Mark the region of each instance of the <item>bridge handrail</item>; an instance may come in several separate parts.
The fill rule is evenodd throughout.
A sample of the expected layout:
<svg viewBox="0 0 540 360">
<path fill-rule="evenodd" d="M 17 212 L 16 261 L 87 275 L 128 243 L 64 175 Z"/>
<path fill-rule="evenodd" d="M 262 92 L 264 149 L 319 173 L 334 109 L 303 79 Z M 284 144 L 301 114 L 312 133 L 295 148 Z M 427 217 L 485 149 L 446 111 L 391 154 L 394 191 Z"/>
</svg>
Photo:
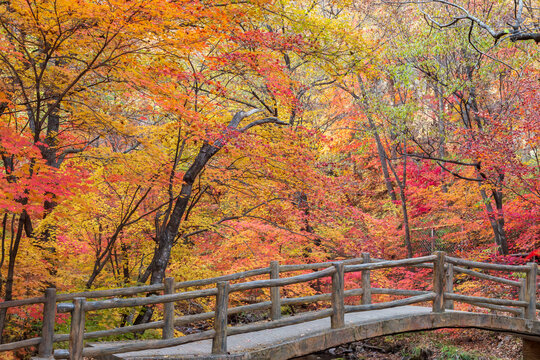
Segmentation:
<svg viewBox="0 0 540 360">
<path fill-rule="evenodd" d="M 526 301 L 519 300 L 501 299 L 492 298 L 473 296 L 468 296 L 464 295 L 445 292 L 445 297 L 450 300 L 459 300 L 459 301 L 473 304 L 478 303 L 491 304 L 496 305 L 509 306 L 513 306 L 525 308 L 530 304 Z"/>
<path fill-rule="evenodd" d="M 36 297 L 32 298 L 14 300 L 11 300 L 3 302 L 0 302 L 0 309 L 7 308 L 23 306 L 28 305 L 41 304 L 45 303 L 46 299 L 45 297 Z"/>
<path fill-rule="evenodd" d="M 435 255 L 431 255 L 427 256 L 397 260 L 383 261 L 379 262 L 362 264 L 358 265 L 345 265 L 345 272 L 353 272 L 365 270 L 373 270 L 385 268 L 397 267 L 404 266 L 417 265 L 432 261 L 433 261 L 438 257 Z"/>
<path fill-rule="evenodd" d="M 362 254 L 362 258 L 311 264 L 281 265 L 274 261 L 268 267 L 211 278 L 175 283 L 171 277 L 162 284 L 107 290 L 102 290 L 56 295 L 55 289 L 47 289 L 45 297 L 7 301 L 5 307 L 44 303 L 44 323 L 42 336 L 6 344 L 0 344 L 0 352 L 35 345 L 40 345 L 40 356 L 52 356 L 52 343 L 70 340 L 70 350 L 55 350 L 54 357 L 79 359 L 83 356 L 92 356 L 173 346 L 197 340 L 214 338 L 213 352 L 220 355 L 226 348 L 226 336 L 304 322 L 331 316 L 332 329 L 344 326 L 344 313 L 380 309 L 433 301 L 433 313 L 442 312 L 453 307 L 453 300 L 495 310 L 507 312 L 528 319 L 536 319 L 536 308 L 540 309 L 540 303 L 536 303 L 536 292 L 537 265 L 530 263 L 524 266 L 492 264 L 458 259 L 438 252 L 433 255 L 407 259 L 391 260 L 370 259 L 369 254 Z M 84 331 L 86 312 L 113 308 L 143 306 L 164 303 L 164 320 L 112 329 L 89 332 Z M 371 288 L 369 271 L 401 266 L 433 268 L 433 287 L 432 291 L 380 288 Z M 518 300 L 470 296 L 452 293 L 454 272 L 489 280 L 520 288 Z M 83 340 L 115 335 L 157 328 L 163 328 L 163 340 L 148 341 L 109 346 L 105 348 L 84 348 Z M 295 298 L 280 298 L 280 287 L 318 279 L 331 276 L 332 292 Z M 174 302 L 209 296 L 217 296 L 216 311 L 174 317 Z M 259 288 L 270 288 L 271 301 L 228 308 L 229 293 Z M 227 328 L 227 316 L 241 312 L 271 308 L 271 321 Z M 305 313 L 297 316 L 281 318 L 281 306 L 330 300 L 332 307 L 323 311 Z M 215 329 L 198 334 L 174 338 L 174 326 L 215 318 Z M 56 312 L 72 312 L 71 334 L 54 334 L 54 320 Z M 510 272 L 524 272 L 527 278 L 517 281 L 482 273 L 465 267 Z M 344 290 L 344 273 L 361 272 L 361 288 Z M 154 292 L 163 290 L 164 294 L 130 298 L 117 298 L 90 301 L 77 295 L 86 295 L 91 298 L 135 295 L 144 292 Z M 371 304 L 371 294 L 384 294 L 409 297 L 401 299 Z M 242 279 L 270 273 L 270 279 L 229 284 L 229 281 Z M 278 274 L 296 271 L 316 270 L 323 267 L 328 267 L 317 271 L 289 277 L 280 278 Z M 361 305 L 344 305 L 344 299 L 350 296 L 361 296 Z M 177 289 L 208 285 L 217 283 L 217 287 L 199 290 L 176 292 Z M 73 303 L 55 303 L 73 298 Z"/>
<path fill-rule="evenodd" d="M 266 287 L 278 287 L 294 284 L 296 284 L 309 281 L 314 280 L 334 274 L 335 270 L 334 268 L 329 268 L 312 273 L 283 278 L 264 280 L 258 280 L 230 285 L 230 292 L 234 292 Z"/>
<path fill-rule="evenodd" d="M 163 295 L 154 295 L 142 298 L 134 298 L 122 299 L 116 298 L 104 300 L 90 301 L 85 303 L 84 310 L 88 311 L 108 309 L 124 307 L 131 307 L 151 305 L 156 304 L 169 303 L 178 301 L 210 296 L 217 295 L 217 288 L 214 288 Z"/>
<path fill-rule="evenodd" d="M 160 320 L 149 323 L 134 325 L 111 329 L 84 333 L 84 339 L 93 339 L 107 336 L 111 336 L 143 331 L 144 330 L 162 328 L 164 324 L 164 320 Z M 320 294 L 295 298 L 281 298 L 281 305 L 292 305 L 312 303 L 322 301 L 331 301 L 331 293 Z M 198 314 L 175 317 L 174 322 L 175 327 L 199 321 L 208 320 L 214 318 L 215 312 L 211 311 Z M 380 288 L 372 288 L 372 294 L 381 294 L 405 296 L 411 296 L 422 295 L 430 293 L 429 291 Z M 258 303 L 228 308 L 228 315 L 231 315 L 256 310 L 262 310 L 271 308 L 273 302 L 268 301 Z M 344 297 L 359 296 L 363 294 L 363 288 L 347 290 L 344 293 Z M 57 334 L 54 338 L 54 342 L 69 341 L 69 334 Z"/>
<path fill-rule="evenodd" d="M 509 271 L 516 272 L 529 272 L 529 267 L 525 265 L 511 265 L 501 264 L 485 263 L 476 261 L 466 260 L 448 256 L 446 256 L 446 261 L 451 264 L 459 266 L 459 265 L 464 266 L 472 267 L 489 270 Z"/>
<path fill-rule="evenodd" d="M 100 290 L 93 290 L 81 292 L 57 294 L 57 301 L 60 302 L 73 300 L 76 297 L 94 298 L 124 296 L 135 295 L 141 293 L 160 291 L 164 289 L 164 284 L 155 284 L 153 285 L 147 285 Z M 270 271 L 270 267 L 265 267 L 211 278 L 194 280 L 179 282 L 175 283 L 175 289 L 203 286 L 207 285 L 214 284 L 220 281 L 227 281 L 268 274 Z M 307 264 L 287 264 L 279 266 L 279 272 L 282 273 L 295 271 L 312 270 L 330 266 L 337 261 L 335 261 Z M 0 309 L 28 305 L 44 303 L 45 297 L 35 297 L 33 298 L 20 299 L 0 302 Z M 485 265 L 508 266 L 512 267 L 512 265 L 501 265 L 462 260 L 457 258 L 447 257 L 449 262 L 457 260 L 461 262 L 467 262 L 466 266 L 488 269 Z M 346 265 L 363 264 L 363 258 L 354 258 L 352 259 L 340 260 Z M 502 278 L 500 282 L 513 286 L 519 286 L 519 282 L 514 281 Z M 371 262 L 386 262 L 387 260 L 371 258 Z M 432 264 L 418 264 L 419 267 L 432 268 Z M 519 265 L 520 269 L 511 271 L 525 271 L 524 267 Z M 459 272 L 474 271 L 460 268 Z M 480 277 L 484 274 L 477 272 L 473 275 Z M 492 268 L 494 270 L 508 270 L 506 269 Z M 499 280 L 492 279 L 494 282 Z"/>
<path fill-rule="evenodd" d="M 349 313 L 350 312 L 364 311 L 377 310 L 395 307 L 401 306 L 410 305 L 423 302 L 431 301 L 435 299 L 436 295 L 434 292 L 429 292 L 425 294 L 408 297 L 404 299 L 395 300 L 381 303 L 370 304 L 354 305 L 345 306 L 345 312 Z"/>
<path fill-rule="evenodd" d="M 491 275 L 486 274 L 476 271 L 464 268 L 457 266 L 453 266 L 453 270 L 456 272 L 462 273 L 468 275 L 473 276 L 484 279 L 505 284 L 510 286 L 519 287 L 521 286 L 521 282 Z"/>
</svg>

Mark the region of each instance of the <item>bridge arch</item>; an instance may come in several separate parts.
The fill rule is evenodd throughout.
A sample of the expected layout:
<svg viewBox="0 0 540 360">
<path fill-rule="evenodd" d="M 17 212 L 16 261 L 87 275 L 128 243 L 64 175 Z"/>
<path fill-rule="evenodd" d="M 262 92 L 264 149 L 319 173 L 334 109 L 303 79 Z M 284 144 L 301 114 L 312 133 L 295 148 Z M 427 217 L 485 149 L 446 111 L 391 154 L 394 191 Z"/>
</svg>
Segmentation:
<svg viewBox="0 0 540 360">
<path fill-rule="evenodd" d="M 246 354 L 246 359 L 288 359 L 320 351 L 344 344 L 376 337 L 416 331 L 429 331 L 447 328 L 474 328 L 488 331 L 509 333 L 518 336 L 524 336 L 528 339 L 540 342 L 540 323 L 536 321 L 531 321 L 520 318 L 514 318 L 490 314 L 472 313 L 456 311 L 449 311 L 442 313 L 412 311 L 408 314 L 377 320 L 363 321 L 357 324 L 348 321 L 345 327 L 338 329 L 328 329 L 324 331 L 307 335 L 298 339 L 284 342 Z M 410 308 L 422 309 L 418 307 L 406 306 L 401 308 L 406 311 Z"/>
</svg>

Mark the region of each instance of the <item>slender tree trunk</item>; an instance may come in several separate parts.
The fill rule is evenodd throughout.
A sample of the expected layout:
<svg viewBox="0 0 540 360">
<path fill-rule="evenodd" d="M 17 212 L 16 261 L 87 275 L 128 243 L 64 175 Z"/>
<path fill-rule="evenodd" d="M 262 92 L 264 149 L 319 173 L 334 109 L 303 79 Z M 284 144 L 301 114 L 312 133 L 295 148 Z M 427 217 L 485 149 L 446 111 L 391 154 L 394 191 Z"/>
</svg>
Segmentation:
<svg viewBox="0 0 540 360">
<path fill-rule="evenodd" d="M 406 168 L 407 170 L 407 155 L 404 155 L 403 166 L 403 170 L 401 182 L 397 176 L 397 172 L 394 171 L 394 175 L 396 176 L 396 181 L 398 184 L 400 191 L 400 195 L 403 214 L 404 237 L 407 250 L 407 254 L 409 258 L 413 258 L 413 251 L 411 238 L 407 205 L 407 200 L 405 192 L 407 177 Z M 406 147 L 404 145 L 404 150 Z"/>
<path fill-rule="evenodd" d="M 400 193 L 401 203 L 403 214 L 404 235 L 405 243 L 407 250 L 407 254 L 409 258 L 413 258 L 413 251 L 411 238 L 410 233 L 409 220 L 408 213 L 406 196 L 404 190 L 404 188 L 400 187 Z"/>
<path fill-rule="evenodd" d="M 367 92 L 360 76 L 358 76 L 358 80 L 362 93 L 362 103 L 364 108 L 364 112 L 368 120 L 369 127 L 372 132 L 376 142 L 377 151 L 378 155 L 380 161 L 385 183 L 386 188 L 391 200 L 395 202 L 397 199 L 392 181 L 391 181 L 387 163 L 388 159 L 387 155 L 379 135 L 374 121 L 370 111 L 370 105 L 367 96 Z"/>
<path fill-rule="evenodd" d="M 16 260 L 19 249 L 20 242 L 22 238 L 25 225 L 28 215 L 23 211 L 19 218 L 16 234 L 12 234 L 12 240 L 10 248 L 9 257 L 8 268 L 5 285 L 5 292 L 4 301 L 8 301 L 12 300 L 13 292 L 13 286 L 15 267 Z M 2 343 L 3 332 L 5 328 L 5 325 L 7 313 L 8 308 L 0 309 L 0 343 Z"/>
<path fill-rule="evenodd" d="M 498 252 L 502 255 L 508 255 L 509 251 L 505 232 L 504 227 L 504 218 L 502 215 L 502 193 L 500 196 L 499 203 L 496 199 L 498 213 L 494 211 L 491 200 L 484 189 L 480 189 L 480 193 L 483 201 L 485 205 L 489 221 L 492 228 L 494 234 L 494 238 L 495 242 L 498 247 Z M 500 207 L 498 206 L 500 201 Z"/>
<path fill-rule="evenodd" d="M 506 234 L 504 228 L 503 201 L 503 197 L 502 192 L 495 190 L 491 191 L 496 205 L 497 211 L 494 211 L 489 197 L 483 189 L 481 189 L 480 193 L 487 210 L 488 216 L 494 235 L 495 242 L 498 246 L 498 250 L 501 255 L 507 255 L 509 252 Z M 469 107 L 473 112 L 473 118 L 479 130 L 483 130 L 483 120 L 479 113 L 479 109 L 477 101 L 476 90 L 476 86 L 471 86 L 469 99 L 465 103 L 466 114 L 468 127 L 472 130 L 472 124 L 471 117 L 469 114 Z M 481 173 L 480 168 L 477 168 L 479 179 L 487 180 L 485 174 Z M 498 181 L 499 186 L 501 185 L 505 175 L 499 174 Z M 468 72 L 469 79 L 472 81 L 472 67 Z"/>
<path fill-rule="evenodd" d="M 444 115 L 444 104 L 442 92 L 442 86 L 438 84 L 434 84 L 433 88 L 436 94 L 438 101 L 438 115 L 437 113 L 438 125 L 439 136 L 438 147 L 438 155 L 440 159 L 444 159 L 446 156 L 446 150 L 445 146 L 446 136 L 446 125 Z M 443 193 L 448 193 L 448 188 L 444 181 L 444 172 L 441 172 L 440 178 L 442 186 Z"/>
</svg>

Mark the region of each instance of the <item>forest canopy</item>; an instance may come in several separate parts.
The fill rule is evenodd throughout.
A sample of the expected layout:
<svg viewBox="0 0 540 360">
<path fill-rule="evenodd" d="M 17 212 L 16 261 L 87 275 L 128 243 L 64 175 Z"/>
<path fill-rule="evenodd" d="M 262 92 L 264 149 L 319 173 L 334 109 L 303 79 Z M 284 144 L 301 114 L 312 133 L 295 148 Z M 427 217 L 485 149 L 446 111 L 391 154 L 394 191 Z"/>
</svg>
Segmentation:
<svg viewBox="0 0 540 360">
<path fill-rule="evenodd" d="M 470 259 L 517 263 L 540 247 L 540 126 L 539 7 L 534 1 L 472 1 L 194 0 L 11 0 L 0 2 L 0 296 L 5 300 L 38 294 L 51 285 L 62 291 L 161 283 L 166 275 L 185 280 L 267 266 L 271 259 L 286 263 L 315 262 L 357 257 L 363 252 L 386 259 L 424 255 L 439 250 Z M 4 331 L 5 309 L 0 311 L 0 334 Z"/>
</svg>

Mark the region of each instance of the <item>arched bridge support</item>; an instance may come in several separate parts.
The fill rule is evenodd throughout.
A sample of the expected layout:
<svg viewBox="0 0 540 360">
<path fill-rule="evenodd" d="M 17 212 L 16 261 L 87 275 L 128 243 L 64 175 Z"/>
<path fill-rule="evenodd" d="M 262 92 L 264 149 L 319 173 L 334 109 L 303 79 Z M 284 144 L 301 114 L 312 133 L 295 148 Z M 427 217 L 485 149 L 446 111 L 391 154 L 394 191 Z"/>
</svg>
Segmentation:
<svg viewBox="0 0 540 360">
<path fill-rule="evenodd" d="M 448 311 L 444 313 L 423 313 L 415 311 L 387 319 L 374 319 L 370 321 L 362 321 L 358 323 L 347 321 L 346 326 L 340 329 L 331 329 L 298 339 L 288 341 L 251 352 L 247 358 L 266 359 L 289 359 L 296 356 L 301 356 L 343 344 L 376 337 L 408 332 L 425 331 L 447 328 L 475 328 L 489 331 L 510 333 L 521 337 L 526 336 L 523 342 L 524 360 L 540 360 L 540 322 L 536 321 L 533 322 L 518 318 L 512 318 L 490 314 L 481 314 L 456 311 Z M 525 333 L 539 334 L 538 337 L 525 335 Z M 415 307 L 402 307 L 413 310 Z"/>
</svg>

